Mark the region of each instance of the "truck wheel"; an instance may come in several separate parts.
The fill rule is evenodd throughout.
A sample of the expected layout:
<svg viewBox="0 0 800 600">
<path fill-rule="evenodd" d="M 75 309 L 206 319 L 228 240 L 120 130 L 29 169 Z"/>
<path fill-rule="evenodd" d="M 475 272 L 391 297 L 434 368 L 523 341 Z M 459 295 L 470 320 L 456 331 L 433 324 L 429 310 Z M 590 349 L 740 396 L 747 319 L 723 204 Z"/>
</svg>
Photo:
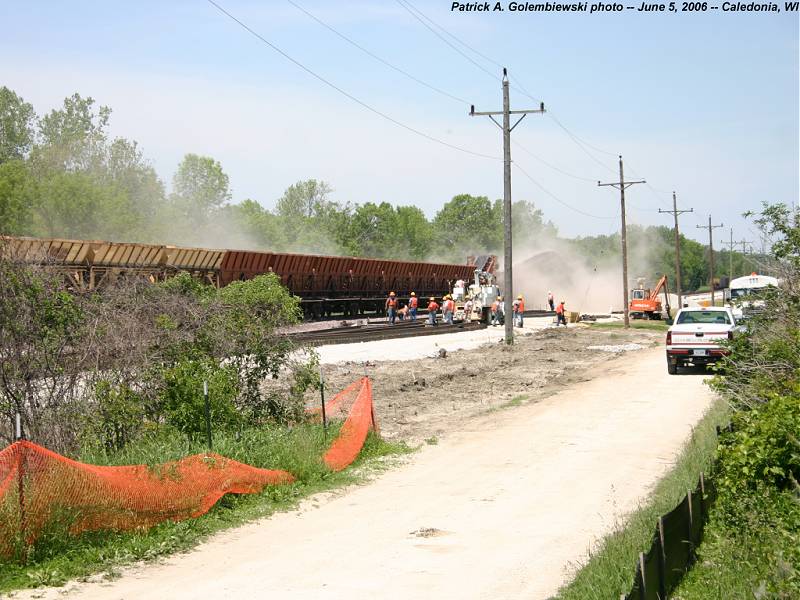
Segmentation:
<svg viewBox="0 0 800 600">
<path fill-rule="evenodd" d="M 676 375 L 678 371 L 678 366 L 677 361 L 672 361 L 668 360 L 668 374 L 672 375 Z"/>
</svg>

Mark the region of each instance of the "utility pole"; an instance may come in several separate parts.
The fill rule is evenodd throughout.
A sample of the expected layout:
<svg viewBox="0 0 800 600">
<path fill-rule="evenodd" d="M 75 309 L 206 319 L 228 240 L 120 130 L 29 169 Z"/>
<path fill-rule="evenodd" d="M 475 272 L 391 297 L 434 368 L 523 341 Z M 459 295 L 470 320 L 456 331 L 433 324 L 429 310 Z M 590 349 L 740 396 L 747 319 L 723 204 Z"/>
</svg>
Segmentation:
<svg viewBox="0 0 800 600">
<path fill-rule="evenodd" d="M 722 244 L 728 246 L 729 258 L 729 283 L 733 278 L 733 263 L 732 258 L 734 245 L 735 243 L 733 239 L 733 229 L 731 226 L 730 231 L 730 241 L 728 242 L 723 241 Z"/>
<path fill-rule="evenodd" d="M 722 228 L 724 224 L 712 225 L 711 215 L 709 215 L 707 226 L 696 225 L 697 229 L 703 229 L 707 228 L 709 233 L 709 251 L 710 255 L 709 259 L 710 273 L 711 303 L 712 307 L 715 301 L 714 282 L 714 261 L 713 238 L 713 229 L 718 228 Z"/>
<path fill-rule="evenodd" d="M 674 218 L 675 248 L 676 292 L 677 290 L 678 309 L 682 308 L 681 271 L 680 246 L 680 238 L 678 220 L 680 214 L 693 212 L 693 208 L 680 210 L 677 209 L 676 193 L 674 190 L 672 194 L 673 202 L 673 207 L 672 211 L 659 209 L 659 213 L 673 214 Z"/>
<path fill-rule="evenodd" d="M 469 116 L 487 116 L 503 131 L 504 169 L 504 286 L 505 342 L 509 345 L 513 344 L 513 314 L 512 232 L 511 167 L 511 131 L 530 113 L 545 113 L 544 102 L 540 103 L 539 109 L 521 110 L 510 110 L 509 85 L 506 68 L 503 68 L 502 90 L 503 94 L 503 111 L 477 112 L 472 104 Z M 510 115 L 521 115 L 514 125 L 510 126 Z M 493 117 L 497 115 L 502 115 L 502 125 Z"/>
<path fill-rule="evenodd" d="M 628 268 L 627 261 L 626 217 L 625 200 L 625 189 L 635 184 L 647 183 L 645 180 L 627 182 L 624 180 L 623 163 L 621 154 L 619 157 L 619 182 L 605 183 L 598 182 L 598 187 L 609 186 L 614 187 L 620 190 L 621 212 L 621 235 L 623 278 L 623 298 L 624 326 L 626 329 L 630 327 L 629 314 Z"/>
</svg>

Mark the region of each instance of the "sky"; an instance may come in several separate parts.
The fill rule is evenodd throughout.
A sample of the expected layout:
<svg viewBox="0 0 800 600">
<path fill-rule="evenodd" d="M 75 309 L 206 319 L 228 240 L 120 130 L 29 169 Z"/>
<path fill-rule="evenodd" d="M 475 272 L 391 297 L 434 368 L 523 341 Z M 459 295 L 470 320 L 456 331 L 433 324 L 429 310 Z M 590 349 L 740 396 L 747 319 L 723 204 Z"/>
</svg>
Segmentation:
<svg viewBox="0 0 800 600">
<path fill-rule="evenodd" d="M 502 106 L 501 65 L 509 68 L 512 109 L 536 108 L 544 101 L 546 114 L 529 114 L 512 133 L 513 199 L 533 201 L 566 237 L 609 234 L 619 229 L 619 193 L 596 183 L 618 180 L 617 155 L 623 154 L 626 178 L 647 180 L 628 189 L 628 223 L 672 226 L 672 216 L 657 211 L 672 208 L 671 192 L 677 191 L 678 207 L 695 209 L 681 218 L 682 234 L 706 242 L 708 216 L 726 228 L 715 230 L 716 244 L 731 237 L 755 241 L 755 227 L 740 215 L 765 201 L 797 203 L 800 184 L 798 12 L 742 13 L 500 13 L 459 13 L 445 0 L 409 0 L 429 21 L 427 29 L 400 0 L 214 0 L 263 39 L 258 39 L 206 0 L 154 1 L 42 1 L 0 3 L 0 21 L 11 24 L 0 38 L 0 83 L 12 88 L 43 115 L 76 91 L 112 108 L 111 134 L 136 140 L 167 185 L 184 154 L 191 152 L 215 157 L 230 177 L 234 201 L 251 198 L 271 209 L 288 185 L 311 177 L 330 183 L 335 201 L 417 204 L 430 217 L 455 194 L 465 193 L 503 198 L 502 132 L 485 117 L 469 117 L 469 110 L 499 110 Z M 434 91 L 359 50 L 294 6 L 293 2 L 380 58 L 445 93 Z M 334 89 L 269 46 L 264 39 L 341 90 Z"/>
</svg>

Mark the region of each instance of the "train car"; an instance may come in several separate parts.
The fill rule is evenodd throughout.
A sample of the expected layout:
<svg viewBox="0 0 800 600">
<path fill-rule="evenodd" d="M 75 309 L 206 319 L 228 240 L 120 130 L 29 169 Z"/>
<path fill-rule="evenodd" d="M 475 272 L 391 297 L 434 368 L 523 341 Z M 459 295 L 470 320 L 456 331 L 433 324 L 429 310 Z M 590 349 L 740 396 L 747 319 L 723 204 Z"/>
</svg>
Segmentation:
<svg viewBox="0 0 800 600">
<path fill-rule="evenodd" d="M 491 255 L 472 257 L 463 265 L 306 254 L 192 248 L 164 245 L 117 242 L 16 237 L 3 236 L 3 252 L 18 260 L 47 266 L 63 272 L 70 287 L 77 290 L 86 290 L 112 283 L 122 277 L 142 277 L 154 282 L 162 280 L 181 272 L 188 272 L 198 279 L 218 287 L 266 273 L 275 273 L 290 291 L 301 298 L 301 304 L 306 318 L 320 318 L 336 314 L 351 316 L 383 312 L 385 299 L 390 291 L 394 291 L 402 298 L 414 290 L 419 298 L 434 296 L 438 298 L 451 291 L 458 280 L 471 281 L 475 270 L 492 271 L 497 259 Z"/>
</svg>

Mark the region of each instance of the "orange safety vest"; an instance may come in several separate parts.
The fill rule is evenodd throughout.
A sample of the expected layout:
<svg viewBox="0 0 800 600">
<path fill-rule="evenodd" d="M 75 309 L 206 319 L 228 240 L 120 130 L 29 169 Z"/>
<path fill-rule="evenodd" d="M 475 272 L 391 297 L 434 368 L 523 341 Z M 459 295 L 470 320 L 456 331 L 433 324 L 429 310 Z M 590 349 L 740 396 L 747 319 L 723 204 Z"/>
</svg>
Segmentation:
<svg viewBox="0 0 800 600">
<path fill-rule="evenodd" d="M 416 309 L 418 305 L 418 298 L 416 297 L 411 297 L 409 300 L 408 306 L 412 309 Z"/>
<path fill-rule="evenodd" d="M 561 303 L 556 307 L 556 313 L 559 314 L 563 314 L 564 312 L 564 305 L 565 304 Z"/>
<path fill-rule="evenodd" d="M 388 308 L 395 308 L 397 303 L 397 299 L 390 296 L 387 300 L 386 304 Z"/>
<path fill-rule="evenodd" d="M 447 311 L 454 311 L 454 301 L 450 300 L 446 300 L 444 304 L 444 310 Z"/>
<path fill-rule="evenodd" d="M 427 307 L 429 312 L 434 312 L 438 310 L 439 309 L 439 305 L 435 302 L 430 302 Z"/>
<path fill-rule="evenodd" d="M 519 300 L 518 302 L 517 311 L 521 313 L 524 312 L 525 308 L 524 307 L 524 302 L 523 300 Z"/>
</svg>

